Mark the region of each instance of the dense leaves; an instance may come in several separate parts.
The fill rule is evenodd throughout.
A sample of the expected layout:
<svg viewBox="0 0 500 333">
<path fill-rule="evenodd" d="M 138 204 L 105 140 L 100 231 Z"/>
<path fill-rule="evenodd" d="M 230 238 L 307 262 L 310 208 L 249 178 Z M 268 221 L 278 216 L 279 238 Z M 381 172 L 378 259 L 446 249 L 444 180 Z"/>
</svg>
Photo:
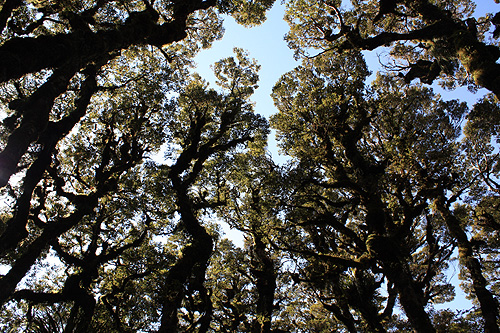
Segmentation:
<svg viewBox="0 0 500 333">
<path fill-rule="evenodd" d="M 389 56 L 384 62 L 389 69 L 400 72 L 407 83 L 418 77 L 423 83 L 430 83 L 439 78 L 443 79 L 442 84 L 448 87 L 453 87 L 468 84 L 474 89 L 473 84 L 486 88 L 499 96 L 499 66 L 496 61 L 500 55 L 498 41 L 491 39 L 489 31 L 493 14 L 479 18 L 472 15 L 476 6 L 474 2 L 469 0 L 445 1 L 431 1 L 427 0 L 409 1 L 372 0 L 352 1 L 349 6 L 341 7 L 342 1 L 316 0 L 294 0 L 287 2 L 288 10 L 286 18 L 292 28 L 286 38 L 290 45 L 299 54 L 312 55 L 331 50 L 340 54 L 347 49 L 372 50 L 385 48 Z"/>
<path fill-rule="evenodd" d="M 4 0 L 0 12 L 0 101 L 3 114 L 0 132 L 0 265 L 0 328 L 10 332 L 498 332 L 500 197 L 498 137 L 499 122 L 498 15 L 475 16 L 473 1 L 363 1 L 285 0 L 290 31 L 285 38 L 302 63 L 279 79 L 271 92 L 278 112 L 269 119 L 287 162 L 273 161 L 266 149 L 269 121 L 254 112 L 251 97 L 257 87 L 259 66 L 244 50 L 234 48 L 234 55 L 213 64 L 217 90 L 190 69 L 195 54 L 223 36 L 222 14 L 233 16 L 240 25 L 252 26 L 261 23 L 274 0 L 94 1 L 36 1 Z M 490 91 L 474 103 L 444 98 L 428 85 L 438 81 L 447 90 L 466 85 L 472 90 L 483 87 Z M 372 73 L 361 52 L 384 48 L 383 72 Z M 471 302 L 469 310 L 451 310 L 457 288 L 464 290 Z M 223 224 L 244 239 L 241 245 L 223 237 Z M 460 285 L 455 285 L 449 274 L 458 264 Z"/>
</svg>

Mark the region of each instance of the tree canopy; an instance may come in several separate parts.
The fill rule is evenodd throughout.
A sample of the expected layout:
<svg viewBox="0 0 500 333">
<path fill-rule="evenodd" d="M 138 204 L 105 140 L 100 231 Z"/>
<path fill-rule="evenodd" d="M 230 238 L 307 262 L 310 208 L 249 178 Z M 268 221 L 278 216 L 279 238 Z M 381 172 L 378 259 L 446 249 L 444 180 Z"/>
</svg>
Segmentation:
<svg viewBox="0 0 500 333">
<path fill-rule="evenodd" d="M 474 1 L 388 0 L 284 0 L 290 30 L 285 38 L 300 64 L 277 81 L 271 93 L 278 112 L 268 119 L 256 113 L 251 97 L 258 85 L 260 65 L 242 48 L 213 64 L 216 89 L 192 70 L 194 55 L 222 37 L 224 14 L 249 27 L 262 23 L 275 0 L 182 0 L 94 1 L 0 0 L 0 104 L 3 114 L 0 129 L 0 329 L 11 332 L 499 332 L 500 187 L 499 172 L 500 82 L 499 13 L 477 17 Z M 436 92 L 436 84 L 449 91 L 466 85 L 472 92 L 484 87 L 489 92 L 473 103 L 446 99 Z M 266 146 L 270 129 L 276 130 L 279 147 L 288 160 L 281 164 L 271 158 Z M 470 310 L 445 309 L 460 287 L 472 302 Z M 380 71 L 368 67 L 362 52 L 384 48 Z M 223 236 L 221 222 L 244 235 L 244 244 L 236 244 Z M 458 262 L 460 286 L 450 281 L 449 269 Z"/>
</svg>

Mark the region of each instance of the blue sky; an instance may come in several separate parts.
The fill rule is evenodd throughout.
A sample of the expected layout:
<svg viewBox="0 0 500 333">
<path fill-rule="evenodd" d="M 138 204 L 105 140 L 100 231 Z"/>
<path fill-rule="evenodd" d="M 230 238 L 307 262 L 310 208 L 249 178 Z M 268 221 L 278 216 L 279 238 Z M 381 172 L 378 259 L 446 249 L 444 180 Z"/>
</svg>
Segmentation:
<svg viewBox="0 0 500 333">
<path fill-rule="evenodd" d="M 223 58 L 233 56 L 233 48 L 237 47 L 247 50 L 251 58 L 255 58 L 261 66 L 259 86 L 252 98 L 256 105 L 255 112 L 268 117 L 277 112 L 270 95 L 274 85 L 282 75 L 296 67 L 300 63 L 294 60 L 293 53 L 287 46 L 284 36 L 288 30 L 288 25 L 283 19 L 285 5 L 281 5 L 279 0 L 267 14 L 267 19 L 262 25 L 251 28 L 246 28 L 238 24 L 230 17 L 225 16 L 224 26 L 225 32 L 223 39 L 215 42 L 211 48 L 201 51 L 195 59 L 197 66 L 196 70 L 204 79 L 209 81 L 215 88 L 215 78 L 210 68 L 213 63 Z M 469 93 L 465 87 L 451 93 L 440 91 L 445 99 L 459 98 L 468 101 L 470 105 L 484 94 L 484 90 L 474 95 Z M 477 14 L 482 15 L 488 12 L 500 11 L 500 6 L 495 4 L 493 0 L 482 0 L 477 2 Z M 379 65 L 377 55 L 383 52 L 379 49 L 372 52 L 364 52 L 370 70 L 375 73 Z M 284 158 L 279 156 L 273 131 L 269 138 L 269 149 L 276 162 L 284 162 Z M 344 4 L 350 2 L 344 0 Z"/>
<path fill-rule="evenodd" d="M 213 63 L 223 58 L 235 55 L 232 48 L 237 47 L 247 50 L 251 58 L 255 58 L 261 67 L 259 74 L 260 79 L 258 88 L 252 97 L 255 104 L 255 111 L 267 118 L 277 111 L 270 96 L 272 88 L 280 76 L 296 67 L 300 63 L 293 59 L 293 53 L 287 46 L 284 36 L 288 29 L 288 24 L 283 20 L 284 8 L 278 1 L 267 14 L 267 20 L 261 25 L 251 28 L 246 28 L 238 24 L 230 17 L 226 17 L 224 22 L 225 34 L 222 40 L 215 42 L 212 48 L 202 51 L 195 59 L 198 65 L 196 70 L 204 79 L 209 81 L 215 88 L 215 78 L 210 68 Z M 269 148 L 274 159 L 279 159 L 273 132 L 269 139 Z"/>
</svg>

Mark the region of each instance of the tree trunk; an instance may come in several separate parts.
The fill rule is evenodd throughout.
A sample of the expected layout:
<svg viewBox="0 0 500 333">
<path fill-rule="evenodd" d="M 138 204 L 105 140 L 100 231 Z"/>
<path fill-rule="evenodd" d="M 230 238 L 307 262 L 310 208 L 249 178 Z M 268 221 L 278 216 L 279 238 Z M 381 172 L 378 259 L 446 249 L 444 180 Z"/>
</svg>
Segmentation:
<svg viewBox="0 0 500 333">
<path fill-rule="evenodd" d="M 366 246 L 370 256 L 382 262 L 383 269 L 389 281 L 393 283 L 399 295 L 400 302 L 415 332 L 430 333 L 435 331 L 429 316 L 425 311 L 426 302 L 421 289 L 417 287 L 412 275 L 408 264 L 409 258 L 403 250 L 401 242 L 405 239 L 400 235 L 396 236 L 386 236 L 387 231 L 381 235 L 376 231 L 386 229 L 389 225 L 392 229 L 393 225 L 390 216 L 386 216 L 383 206 L 380 199 L 376 194 L 374 199 L 369 200 L 366 206 L 367 212 L 365 220 L 375 232 L 369 235 L 366 242 Z M 381 202 L 377 205 L 377 201 Z"/>
<path fill-rule="evenodd" d="M 384 263 L 384 271 L 391 282 L 393 282 L 399 295 L 400 302 L 415 332 L 426 333 L 436 332 L 429 317 L 425 310 L 425 303 L 422 291 L 415 287 L 415 282 L 411 276 L 409 268 L 406 263 L 398 262 L 390 262 L 388 263 Z"/>
<path fill-rule="evenodd" d="M 59 70 L 54 71 L 48 80 L 29 97 L 25 100 L 20 101 L 16 101 L 18 105 L 10 107 L 16 109 L 22 116 L 22 121 L 19 127 L 15 129 L 9 136 L 6 147 L 0 153 L 0 187 L 5 186 L 13 173 L 15 173 L 19 162 L 21 158 L 26 152 L 30 144 L 38 139 L 39 135 L 45 130 L 49 121 L 49 116 L 55 100 L 59 95 L 65 92 L 70 80 L 76 73 L 78 69 L 71 66 L 67 66 Z"/>
<path fill-rule="evenodd" d="M 19 78 L 26 74 L 49 68 L 59 68 L 68 64 L 78 65 L 82 68 L 93 62 L 98 62 L 103 55 L 122 50 L 132 45 L 153 45 L 158 47 L 182 40 L 187 36 L 186 29 L 186 22 L 188 15 L 196 11 L 209 8 L 215 5 L 215 0 L 183 0 L 174 12 L 172 21 L 157 25 L 158 13 L 152 11 L 148 8 L 141 12 L 132 13 L 124 23 L 113 30 L 101 30 L 96 32 L 82 29 L 67 34 L 47 35 L 36 37 L 16 37 L 9 40 L 0 46 L 0 83 L 12 79 Z"/>
<path fill-rule="evenodd" d="M 188 187 L 180 179 L 179 174 L 183 169 L 172 168 L 169 176 L 172 181 L 177 197 L 177 203 L 181 217 L 181 221 L 192 238 L 192 242 L 183 249 L 181 258 L 169 270 L 164 287 L 163 293 L 161 323 L 158 333 L 171 333 L 178 332 L 178 313 L 184 294 L 184 287 L 191 277 L 199 286 L 194 285 L 193 288 L 201 293 L 206 289 L 202 285 L 205 279 L 205 274 L 208 263 L 213 251 L 213 241 L 211 236 L 207 232 L 204 227 L 200 225 L 197 218 L 188 193 Z M 208 319 L 204 318 L 205 323 Z"/>
<path fill-rule="evenodd" d="M 20 0 L 6 0 L 4 3 L 2 8 L 0 12 L 0 34 L 5 29 L 7 21 L 11 15 L 13 10 L 14 10 L 19 7 L 22 3 L 22 1 Z"/>
<path fill-rule="evenodd" d="M 24 75 L 46 69 L 54 68 L 54 73 L 44 85 L 38 89 L 26 102 L 22 102 L 21 108 L 10 106 L 19 110 L 23 117 L 21 125 L 10 135 L 6 146 L 0 154 L 0 187 L 5 186 L 11 176 L 15 172 L 21 158 L 25 153 L 29 145 L 37 139 L 39 135 L 46 127 L 55 98 L 66 90 L 67 84 L 72 77 L 83 68 L 92 63 L 103 64 L 103 59 L 108 60 L 115 52 L 127 48 L 132 45 L 154 45 L 160 47 L 183 39 L 187 36 L 186 29 L 187 16 L 196 10 L 208 8 L 215 5 L 215 1 L 210 0 L 202 1 L 193 0 L 189 1 L 185 0 L 181 9 L 176 10 L 173 21 L 157 25 L 158 13 L 152 13 L 148 8 L 142 12 L 132 13 L 123 25 L 118 26 L 115 30 L 103 30 L 95 32 L 82 29 L 68 34 L 46 35 L 35 37 L 17 37 L 7 40 L 0 48 L 0 82 L 5 82 L 11 79 L 19 78 Z M 8 1 L 5 5 L 9 6 L 12 1 Z"/>
<path fill-rule="evenodd" d="M 257 318 L 253 321 L 252 333 L 267 333 L 271 332 L 272 313 L 274 306 L 274 297 L 276 286 L 276 277 L 274 265 L 265 248 L 265 244 L 259 236 L 254 234 L 254 243 L 251 250 L 252 254 L 252 267 L 251 272 L 256 278 L 256 286 L 258 295 L 256 311 Z"/>
<path fill-rule="evenodd" d="M 483 275 L 480 262 L 474 257 L 472 245 L 468 239 L 467 235 L 461 225 L 459 220 L 451 213 L 445 202 L 443 196 L 436 201 L 436 205 L 445 222 L 452 237 L 457 240 L 459 252 L 459 258 L 461 262 L 469 271 L 472 282 L 474 292 L 479 302 L 482 315 L 485 322 L 485 333 L 496 333 L 500 332 L 497 320 L 499 315 L 497 303 L 490 291 L 486 288 L 487 282 Z"/>
<path fill-rule="evenodd" d="M 476 84 L 489 90 L 495 94 L 497 98 L 500 98 L 500 65 L 496 62 L 500 55 L 500 49 L 495 46 L 487 46 L 483 43 L 480 42 L 473 36 L 468 31 L 464 30 L 463 32 L 457 33 L 453 40 L 456 49 L 457 57 L 467 71 L 467 72 L 471 74 Z"/>
<path fill-rule="evenodd" d="M 213 250 L 212 238 L 206 233 L 198 239 L 193 241 L 192 244 L 185 247 L 182 252 L 182 258 L 177 261 L 170 269 L 166 278 L 166 281 L 163 287 L 161 326 L 158 333 L 173 333 L 178 332 L 178 309 L 180 308 L 184 293 L 185 284 L 188 282 L 189 278 L 196 274 L 194 278 L 204 280 L 205 276 L 205 272 L 208 262 Z"/>
<path fill-rule="evenodd" d="M 36 238 L 19 257 L 13 265 L 9 272 L 0 279 L 0 284 L 3 288 L 0 288 L 0 305 L 5 303 L 13 294 L 17 285 L 23 278 L 49 243 L 74 226 L 79 223 L 84 216 L 92 212 L 98 203 L 98 196 L 92 196 L 83 208 L 77 210 L 71 215 L 58 221 L 46 226 L 41 235 Z"/>
<path fill-rule="evenodd" d="M 448 27 L 446 30 L 448 31 L 447 36 L 455 49 L 456 55 L 458 59 L 464 67 L 472 76 L 476 84 L 489 90 L 500 99 L 500 65 L 496 63 L 500 55 L 500 49 L 494 45 L 487 45 L 477 39 L 477 30 L 474 20 L 467 20 L 467 26 L 461 21 L 455 21 L 450 18 L 450 14 L 442 10 L 436 5 L 431 3 L 427 0 L 420 0 L 413 2 L 418 12 L 423 16 L 424 20 L 431 22 L 437 19 Z"/>
<path fill-rule="evenodd" d="M 31 201 L 33 192 L 52 160 L 52 155 L 57 144 L 76 124 L 85 114 L 87 107 L 94 92 L 97 88 L 94 75 L 95 73 L 93 70 L 82 85 L 80 96 L 76 103 L 76 109 L 67 116 L 56 123 L 49 122 L 46 129 L 41 135 L 39 141 L 43 146 L 42 150 L 35 161 L 31 165 L 27 171 L 24 180 L 22 192 L 16 204 L 16 211 L 14 215 L 8 222 L 6 228 L 0 237 L 0 255 L 15 247 L 27 234 L 26 227 L 30 210 Z"/>
</svg>

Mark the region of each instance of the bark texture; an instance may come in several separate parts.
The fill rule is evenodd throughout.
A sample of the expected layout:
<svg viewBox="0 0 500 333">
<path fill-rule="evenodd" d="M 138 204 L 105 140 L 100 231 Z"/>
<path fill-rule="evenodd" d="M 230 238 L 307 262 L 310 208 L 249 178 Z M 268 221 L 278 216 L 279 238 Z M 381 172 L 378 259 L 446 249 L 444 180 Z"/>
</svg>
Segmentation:
<svg viewBox="0 0 500 333">
<path fill-rule="evenodd" d="M 499 317 L 499 307 L 491 292 L 487 288 L 487 282 L 482 273 L 481 265 L 478 259 L 473 255 L 473 247 L 459 221 L 450 211 L 443 197 L 436 200 L 436 205 L 445 222 L 452 237 L 456 239 L 458 246 L 459 254 L 459 258 L 461 262 L 467 269 L 470 275 L 474 292 L 479 302 L 482 315 L 485 321 L 485 332 L 490 333 L 496 333 L 500 331 L 497 321 Z"/>
</svg>

